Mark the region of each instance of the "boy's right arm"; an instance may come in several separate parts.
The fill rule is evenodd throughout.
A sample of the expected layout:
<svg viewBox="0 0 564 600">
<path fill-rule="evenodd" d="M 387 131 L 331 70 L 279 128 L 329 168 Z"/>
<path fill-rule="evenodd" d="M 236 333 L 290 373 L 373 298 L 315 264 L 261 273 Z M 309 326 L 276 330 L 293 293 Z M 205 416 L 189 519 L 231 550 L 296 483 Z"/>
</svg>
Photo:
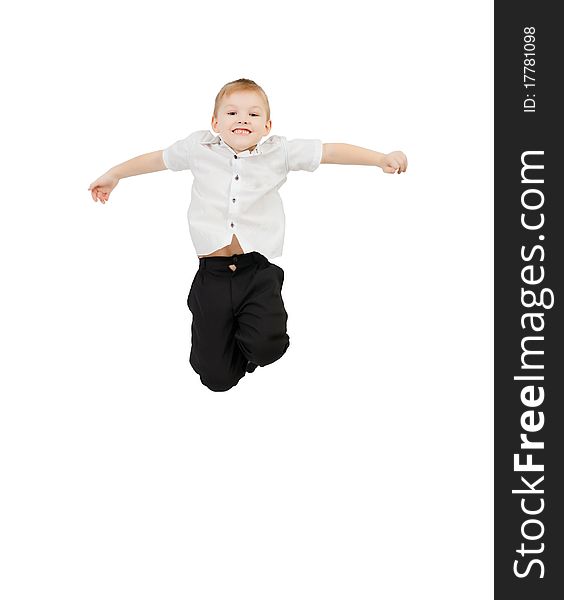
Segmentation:
<svg viewBox="0 0 564 600">
<path fill-rule="evenodd" d="M 88 189 L 90 190 L 94 201 L 100 200 L 104 204 L 109 198 L 110 193 L 116 186 L 120 179 L 132 176 L 164 170 L 167 168 L 163 160 L 163 149 L 138 156 L 113 167 L 91 184 Z"/>
<path fill-rule="evenodd" d="M 108 171 L 120 179 L 132 176 L 164 170 L 167 168 L 162 157 L 163 153 L 162 149 L 157 151 L 141 155 L 131 159 L 114 167 Z"/>
</svg>

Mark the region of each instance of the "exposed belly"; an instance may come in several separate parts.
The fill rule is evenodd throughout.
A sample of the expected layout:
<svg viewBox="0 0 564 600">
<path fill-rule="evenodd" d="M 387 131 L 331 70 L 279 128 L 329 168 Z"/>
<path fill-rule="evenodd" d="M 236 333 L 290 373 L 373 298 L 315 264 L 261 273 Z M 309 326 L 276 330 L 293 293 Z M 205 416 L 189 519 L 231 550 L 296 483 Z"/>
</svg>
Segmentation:
<svg viewBox="0 0 564 600">
<path fill-rule="evenodd" d="M 238 239 L 234 233 L 230 244 L 213 252 L 213 253 L 206 255 L 199 255 L 199 258 L 203 257 L 220 256 L 227 256 L 229 257 L 235 254 L 243 254 L 244 252 L 240 245 Z"/>
</svg>

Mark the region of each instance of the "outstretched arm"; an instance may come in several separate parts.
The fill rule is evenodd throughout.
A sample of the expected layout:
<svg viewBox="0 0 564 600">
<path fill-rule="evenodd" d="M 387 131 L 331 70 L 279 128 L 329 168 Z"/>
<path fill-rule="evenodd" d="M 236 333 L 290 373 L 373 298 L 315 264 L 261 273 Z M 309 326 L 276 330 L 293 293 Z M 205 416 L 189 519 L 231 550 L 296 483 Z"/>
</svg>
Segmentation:
<svg viewBox="0 0 564 600">
<path fill-rule="evenodd" d="M 93 200 L 96 201 L 100 200 L 102 204 L 109 200 L 110 194 L 117 184 L 123 178 L 154 172 L 165 170 L 167 168 L 162 157 L 163 153 L 162 149 L 135 157 L 112 168 L 92 183 L 90 185 L 88 189 L 91 193 Z"/>
<path fill-rule="evenodd" d="M 386 173 L 401 173 L 406 171 L 407 167 L 407 158 L 403 152 L 397 151 L 385 154 L 358 146 L 342 143 L 327 143 L 323 145 L 323 150 L 321 164 L 342 164 L 357 165 L 378 166 Z"/>
</svg>

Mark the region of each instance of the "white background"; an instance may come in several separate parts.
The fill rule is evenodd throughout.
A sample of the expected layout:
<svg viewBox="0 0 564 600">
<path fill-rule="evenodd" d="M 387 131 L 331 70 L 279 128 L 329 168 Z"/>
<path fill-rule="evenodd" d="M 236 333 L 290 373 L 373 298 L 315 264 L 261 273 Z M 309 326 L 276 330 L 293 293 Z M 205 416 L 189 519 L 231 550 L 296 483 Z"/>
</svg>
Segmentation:
<svg viewBox="0 0 564 600">
<path fill-rule="evenodd" d="M 489 599 L 493 592 L 493 2 L 322 2 L 98 2 L 33 2 L 2 9 L 0 44 L 3 58 L 1 262 L 0 595 L 3 599 L 176 600 Z M 185 301 L 198 263 L 186 220 L 192 174 L 166 171 L 123 179 L 106 205 L 93 202 L 87 188 L 105 170 L 134 156 L 163 148 L 195 130 L 209 128 L 215 96 L 224 83 L 242 77 L 258 82 L 270 98 L 274 134 L 354 144 L 384 152 L 402 149 L 410 160 L 407 174 L 389 176 L 376 167 L 321 165 L 314 173 L 292 172 L 281 191 L 286 214 L 285 254 L 274 261 L 285 270 L 284 293 L 291 347 L 281 360 L 246 376 L 227 393 L 209 392 L 189 365 L 191 315 Z"/>
</svg>

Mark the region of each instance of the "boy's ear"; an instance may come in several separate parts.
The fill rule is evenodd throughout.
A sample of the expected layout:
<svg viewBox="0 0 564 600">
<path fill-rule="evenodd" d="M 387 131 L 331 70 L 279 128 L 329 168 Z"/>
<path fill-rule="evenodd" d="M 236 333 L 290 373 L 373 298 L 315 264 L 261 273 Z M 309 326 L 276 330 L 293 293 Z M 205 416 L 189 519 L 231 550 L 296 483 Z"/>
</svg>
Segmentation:
<svg viewBox="0 0 564 600">
<path fill-rule="evenodd" d="M 218 120 L 212 115 L 211 123 L 212 127 L 213 130 L 216 131 L 216 128 Z"/>
</svg>

